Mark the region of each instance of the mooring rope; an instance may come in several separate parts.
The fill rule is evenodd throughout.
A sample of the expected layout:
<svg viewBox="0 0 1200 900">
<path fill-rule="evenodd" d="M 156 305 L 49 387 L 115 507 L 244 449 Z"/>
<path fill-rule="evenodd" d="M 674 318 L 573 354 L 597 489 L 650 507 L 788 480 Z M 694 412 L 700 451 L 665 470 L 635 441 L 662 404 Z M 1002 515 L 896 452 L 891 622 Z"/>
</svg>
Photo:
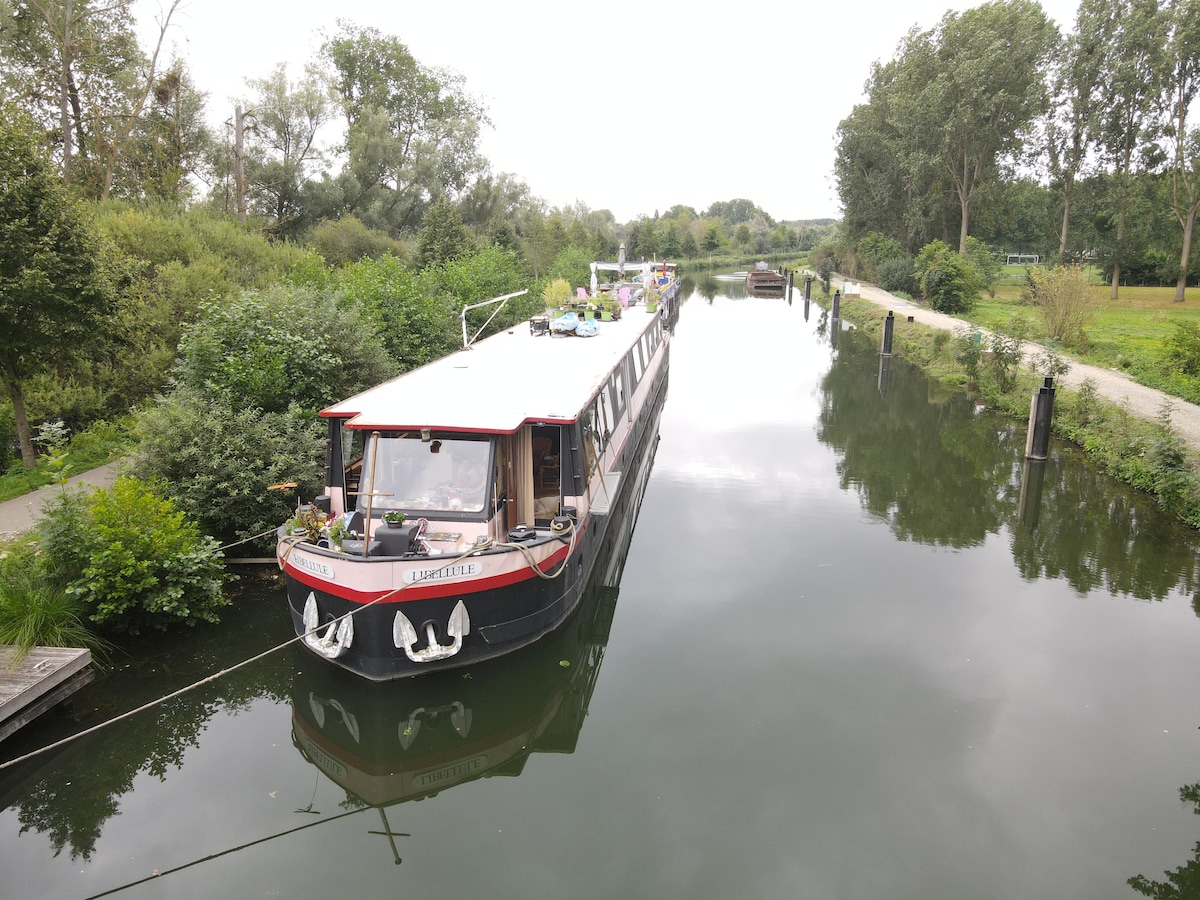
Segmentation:
<svg viewBox="0 0 1200 900">
<path fill-rule="evenodd" d="M 220 552 L 239 545 L 263 538 L 277 532 L 277 528 L 271 528 L 261 533 L 238 541 L 216 547 L 216 551 Z"/>
<path fill-rule="evenodd" d="M 12 767 L 49 751 L 66 745 L 161 704 L 179 697 L 231 673 L 263 659 L 311 635 L 315 635 L 366 609 L 421 583 L 447 567 L 455 564 L 493 545 L 490 541 L 486 544 L 473 545 L 466 551 L 425 572 L 420 578 L 392 590 L 334 619 L 234 665 L 225 668 L 178 690 L 67 737 L 8 761 L 0 762 L 0 771 Z M 574 548 L 576 531 L 572 525 L 570 545 L 567 556 L 558 572 L 551 576 L 542 572 L 525 547 L 515 544 L 496 544 L 495 546 L 513 547 L 520 550 L 538 576 L 544 578 L 555 578 L 564 570 Z M 284 560 L 289 555 L 295 544 L 285 552 Z"/>
</svg>

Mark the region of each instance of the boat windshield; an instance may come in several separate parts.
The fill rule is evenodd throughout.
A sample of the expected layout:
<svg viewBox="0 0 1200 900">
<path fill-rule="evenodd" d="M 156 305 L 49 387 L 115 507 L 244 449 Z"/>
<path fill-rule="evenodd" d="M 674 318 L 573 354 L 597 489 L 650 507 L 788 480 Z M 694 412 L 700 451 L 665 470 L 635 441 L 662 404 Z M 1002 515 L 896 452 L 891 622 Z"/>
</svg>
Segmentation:
<svg viewBox="0 0 1200 900">
<path fill-rule="evenodd" d="M 417 433 L 403 433 L 379 436 L 377 444 L 368 439 L 363 460 L 361 491 L 372 493 L 371 510 L 385 511 L 390 509 L 448 511 L 475 513 L 483 511 L 487 498 L 488 475 L 490 464 L 491 441 L 486 437 L 440 438 L 424 442 Z M 365 508 L 367 498 L 361 497 L 358 506 Z M 373 459 L 372 446 L 378 447 Z"/>
</svg>

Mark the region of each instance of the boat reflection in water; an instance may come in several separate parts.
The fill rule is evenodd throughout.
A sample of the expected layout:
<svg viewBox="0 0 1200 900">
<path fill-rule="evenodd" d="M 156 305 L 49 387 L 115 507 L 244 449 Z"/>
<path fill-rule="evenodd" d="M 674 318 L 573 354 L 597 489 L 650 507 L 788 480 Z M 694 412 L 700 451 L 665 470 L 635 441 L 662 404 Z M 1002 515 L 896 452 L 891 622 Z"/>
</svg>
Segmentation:
<svg viewBox="0 0 1200 900">
<path fill-rule="evenodd" d="M 659 401 L 644 444 L 625 477 L 633 480 L 611 512 L 614 517 L 578 610 L 554 635 L 526 649 L 471 667 L 467 679 L 461 671 L 433 673 L 422 678 L 385 683 L 368 682 L 307 654 L 297 654 L 299 669 L 293 684 L 293 743 L 307 760 L 361 803 L 383 810 L 391 805 L 432 796 L 448 788 L 489 776 L 519 776 L 532 753 L 573 753 L 596 684 L 615 611 L 619 582 L 656 450 L 663 398 Z"/>
</svg>

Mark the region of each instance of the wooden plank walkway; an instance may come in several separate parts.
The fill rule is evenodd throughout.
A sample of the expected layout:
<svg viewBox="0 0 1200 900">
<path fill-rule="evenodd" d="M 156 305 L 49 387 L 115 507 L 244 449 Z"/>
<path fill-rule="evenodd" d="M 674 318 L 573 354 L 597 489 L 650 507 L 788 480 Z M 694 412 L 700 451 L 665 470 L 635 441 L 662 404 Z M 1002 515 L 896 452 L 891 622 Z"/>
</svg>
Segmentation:
<svg viewBox="0 0 1200 900">
<path fill-rule="evenodd" d="M 34 647 L 17 666 L 11 665 L 18 655 L 14 647 L 0 646 L 0 742 L 32 720 L 92 680 L 96 673 L 90 668 L 91 654 L 87 649 Z"/>
</svg>

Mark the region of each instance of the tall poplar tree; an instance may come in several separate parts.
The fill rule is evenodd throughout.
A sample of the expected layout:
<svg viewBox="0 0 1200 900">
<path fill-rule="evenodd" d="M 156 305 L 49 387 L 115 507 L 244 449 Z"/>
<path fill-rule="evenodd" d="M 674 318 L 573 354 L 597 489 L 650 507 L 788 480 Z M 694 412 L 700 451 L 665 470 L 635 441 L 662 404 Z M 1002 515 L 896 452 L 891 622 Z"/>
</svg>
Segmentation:
<svg viewBox="0 0 1200 900">
<path fill-rule="evenodd" d="M 1129 213 L 1135 201 L 1136 175 L 1142 161 L 1142 150 L 1156 135 L 1155 114 L 1162 91 L 1163 55 L 1166 36 L 1164 16 L 1160 15 L 1158 0 L 1082 0 L 1077 15 L 1077 35 L 1104 60 L 1088 133 L 1111 177 L 1110 203 L 1112 240 L 1109 250 L 1112 273 L 1111 300 L 1118 297 L 1122 267 L 1131 254 Z"/>
<path fill-rule="evenodd" d="M 1163 102 L 1166 122 L 1165 131 L 1170 147 L 1172 209 L 1182 230 L 1182 246 L 1174 298 L 1178 303 L 1184 300 L 1192 252 L 1193 234 L 1200 203 L 1200 131 L 1191 123 L 1189 115 L 1200 88 L 1200 0 L 1173 0 L 1162 10 L 1168 19 L 1169 38 L 1164 71 L 1165 88 Z"/>
</svg>

